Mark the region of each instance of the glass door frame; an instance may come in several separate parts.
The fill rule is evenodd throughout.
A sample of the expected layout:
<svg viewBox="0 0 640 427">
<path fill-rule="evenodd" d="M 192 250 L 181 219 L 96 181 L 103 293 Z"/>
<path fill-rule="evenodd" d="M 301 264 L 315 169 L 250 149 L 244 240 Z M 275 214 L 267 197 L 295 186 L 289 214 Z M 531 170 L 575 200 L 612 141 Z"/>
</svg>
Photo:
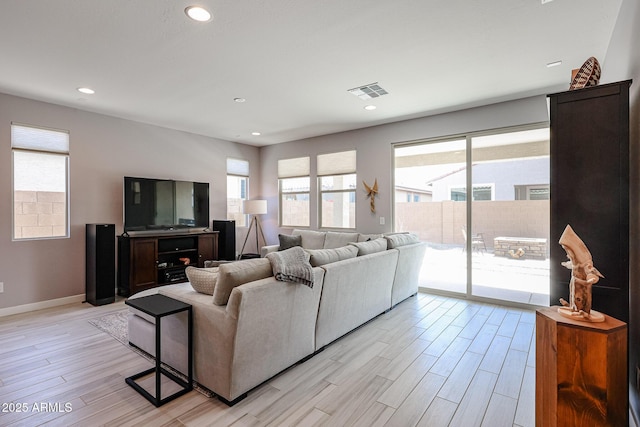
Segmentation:
<svg viewBox="0 0 640 427">
<path fill-rule="evenodd" d="M 521 125 L 490 129 L 418 140 L 394 143 L 391 144 L 391 162 L 392 172 L 391 176 L 392 186 L 392 230 L 396 233 L 396 201 L 395 180 L 396 176 L 395 159 L 395 148 L 448 142 L 465 139 L 466 171 L 466 224 L 465 224 L 468 235 L 473 234 L 472 216 L 473 212 L 473 172 L 471 167 L 473 160 L 472 138 L 548 128 L 550 122 L 538 122 L 525 125 Z M 466 264 L 466 293 L 445 290 L 433 288 L 423 288 L 431 293 L 468 299 L 472 300 L 526 308 L 537 307 L 533 305 L 506 300 L 497 299 L 480 296 L 473 294 L 472 239 L 467 238 L 465 242 Z"/>
</svg>

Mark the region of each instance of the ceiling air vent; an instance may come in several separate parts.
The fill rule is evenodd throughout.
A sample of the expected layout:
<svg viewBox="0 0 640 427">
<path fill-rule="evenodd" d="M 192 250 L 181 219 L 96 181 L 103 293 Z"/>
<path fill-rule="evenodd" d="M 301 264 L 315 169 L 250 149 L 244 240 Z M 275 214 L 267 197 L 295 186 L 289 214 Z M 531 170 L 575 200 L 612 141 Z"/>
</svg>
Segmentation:
<svg viewBox="0 0 640 427">
<path fill-rule="evenodd" d="M 366 100 L 379 97 L 389 93 L 377 84 L 377 82 L 347 90 L 347 91 L 361 99 Z"/>
</svg>

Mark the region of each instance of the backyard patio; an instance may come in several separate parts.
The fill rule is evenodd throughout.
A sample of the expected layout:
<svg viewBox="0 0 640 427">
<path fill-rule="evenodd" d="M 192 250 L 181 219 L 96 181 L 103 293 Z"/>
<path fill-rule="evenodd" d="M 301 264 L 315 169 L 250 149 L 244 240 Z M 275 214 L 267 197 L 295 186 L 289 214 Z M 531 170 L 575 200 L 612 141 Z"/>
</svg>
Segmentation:
<svg viewBox="0 0 640 427">
<path fill-rule="evenodd" d="M 490 248 L 486 251 L 474 251 L 472 255 L 472 295 L 541 306 L 549 306 L 549 259 L 540 260 L 523 258 L 517 259 L 494 255 Z M 463 251 L 461 246 L 445 245 L 428 245 L 425 255 L 420 277 L 420 287 L 450 292 L 466 293 L 466 265 L 467 253 Z"/>
</svg>

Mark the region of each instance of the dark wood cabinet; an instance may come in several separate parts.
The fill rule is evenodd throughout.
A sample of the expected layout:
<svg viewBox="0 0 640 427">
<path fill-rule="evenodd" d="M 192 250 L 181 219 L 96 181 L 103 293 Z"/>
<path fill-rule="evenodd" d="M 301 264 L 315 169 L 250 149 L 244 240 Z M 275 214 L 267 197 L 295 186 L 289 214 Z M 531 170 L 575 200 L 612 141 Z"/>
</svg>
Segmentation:
<svg viewBox="0 0 640 427">
<path fill-rule="evenodd" d="M 156 262 L 157 258 L 157 239 L 134 239 L 131 242 L 130 256 L 128 257 L 130 261 L 130 283 L 131 289 L 136 291 L 155 286 L 157 279 L 157 266 Z"/>
<path fill-rule="evenodd" d="M 203 233 L 191 233 L 166 235 L 118 236 L 118 294 L 122 296 L 128 296 L 143 290 L 159 286 L 186 281 L 185 270 L 187 266 L 194 266 L 203 267 L 205 260 L 217 260 L 218 256 L 217 239 L 218 241 L 218 232 L 207 232 Z"/>
<path fill-rule="evenodd" d="M 218 260 L 218 240 L 219 234 L 216 232 L 214 233 L 203 234 L 198 236 L 198 267 L 204 267 L 204 261 L 211 260 Z"/>
<path fill-rule="evenodd" d="M 593 308 L 628 323 L 629 265 L 629 90 L 631 80 L 549 95 L 550 107 L 551 183 L 551 234 L 550 257 L 551 282 L 550 293 L 551 306 L 557 304 L 560 297 L 568 299 L 571 272 L 560 264 L 568 259 L 566 253 L 557 242 L 567 224 L 571 225 L 590 250 L 595 265 L 605 277 L 593 289 Z"/>
</svg>

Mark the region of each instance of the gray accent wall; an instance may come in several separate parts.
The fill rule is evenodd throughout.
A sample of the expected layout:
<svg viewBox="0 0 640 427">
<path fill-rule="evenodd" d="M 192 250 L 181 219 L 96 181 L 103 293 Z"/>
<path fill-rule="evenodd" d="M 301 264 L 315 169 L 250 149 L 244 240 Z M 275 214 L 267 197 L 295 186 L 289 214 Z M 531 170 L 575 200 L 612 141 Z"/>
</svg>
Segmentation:
<svg viewBox="0 0 640 427">
<path fill-rule="evenodd" d="M 483 130 L 487 130 L 539 123 L 549 123 L 546 96 L 542 95 L 522 99 L 422 118 L 415 119 L 269 146 L 261 148 L 262 174 L 262 196 L 268 199 L 269 213 L 262 219 L 267 240 L 270 244 L 278 243 L 278 233 L 288 234 L 290 229 L 278 228 L 278 192 L 277 161 L 281 159 L 311 156 L 311 194 L 317 193 L 316 166 L 316 155 L 355 149 L 357 154 L 356 226 L 358 231 L 364 233 L 378 233 L 393 231 L 392 206 L 392 180 L 393 144 L 461 134 Z M 379 193 L 376 199 L 376 214 L 371 213 L 362 180 L 371 186 L 376 178 L 378 182 Z M 318 209 L 316 197 L 311 197 L 311 228 L 317 228 L 318 218 Z M 386 224 L 380 225 L 380 217 L 384 217 Z M 570 82 L 567 76 L 567 87 Z"/>
</svg>

